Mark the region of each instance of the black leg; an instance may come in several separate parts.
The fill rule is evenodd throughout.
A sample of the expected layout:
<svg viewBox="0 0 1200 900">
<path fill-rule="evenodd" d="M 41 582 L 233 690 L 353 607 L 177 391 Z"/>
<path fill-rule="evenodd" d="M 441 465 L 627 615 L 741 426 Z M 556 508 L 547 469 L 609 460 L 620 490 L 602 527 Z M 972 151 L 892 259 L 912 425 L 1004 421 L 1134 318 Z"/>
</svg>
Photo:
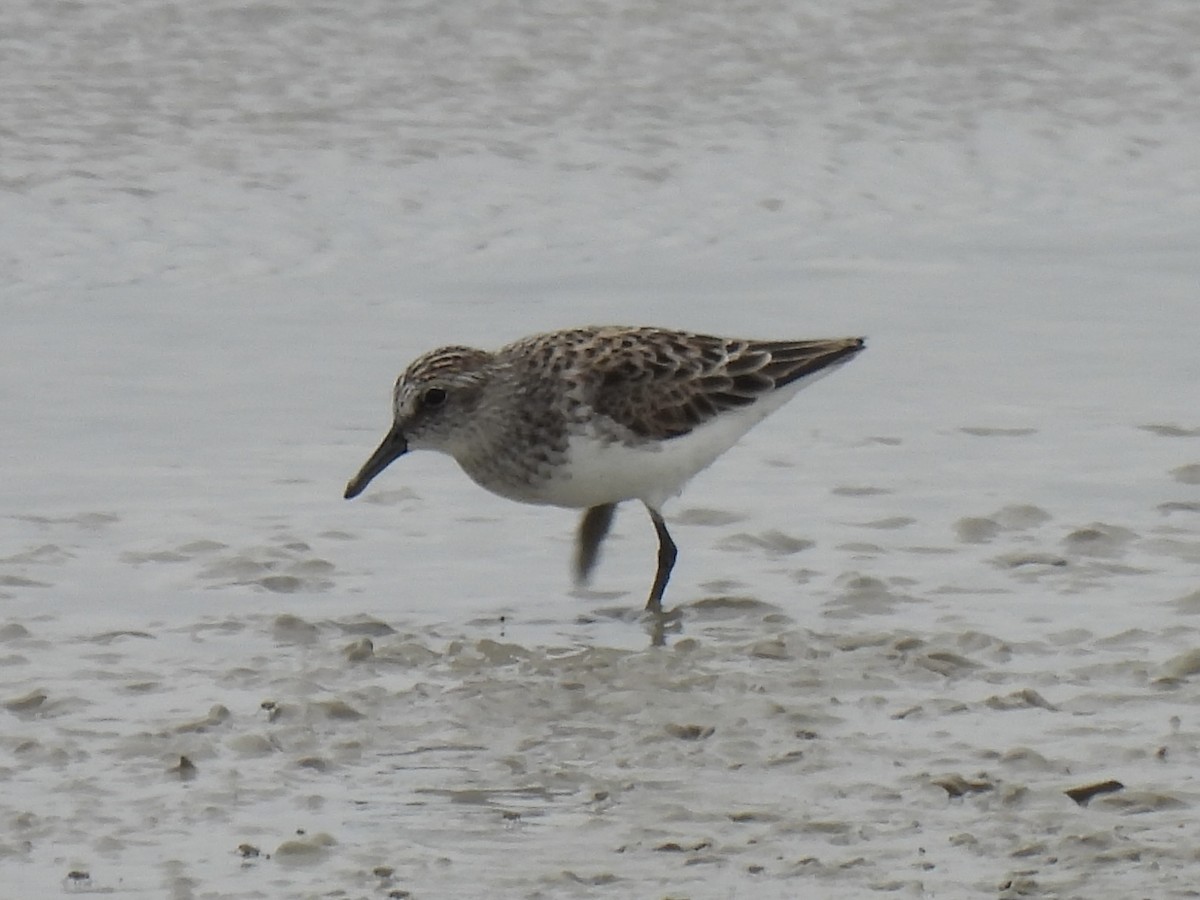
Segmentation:
<svg viewBox="0 0 1200 900">
<path fill-rule="evenodd" d="M 606 504 L 589 508 L 582 517 L 577 534 L 577 544 L 575 562 L 575 575 L 577 583 L 585 584 L 599 557 L 600 547 L 610 528 L 617 504 Z"/>
<path fill-rule="evenodd" d="M 677 548 L 668 531 L 662 516 L 656 509 L 646 506 L 656 530 L 659 542 L 657 570 L 646 608 L 650 612 L 662 613 L 661 600 L 677 557 Z"/>
</svg>

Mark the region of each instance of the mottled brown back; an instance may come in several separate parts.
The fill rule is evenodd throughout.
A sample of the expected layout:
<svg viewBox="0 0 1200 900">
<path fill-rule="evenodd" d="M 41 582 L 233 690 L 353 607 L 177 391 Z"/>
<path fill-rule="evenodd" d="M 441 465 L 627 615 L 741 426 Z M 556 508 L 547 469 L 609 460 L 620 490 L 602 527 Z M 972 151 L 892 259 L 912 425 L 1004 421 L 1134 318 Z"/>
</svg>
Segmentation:
<svg viewBox="0 0 1200 900">
<path fill-rule="evenodd" d="M 682 436 L 725 411 L 749 405 L 771 392 L 855 354 L 865 346 L 860 338 L 795 341 L 759 341 L 714 337 L 654 328 L 596 327 L 556 333 L 553 342 L 538 343 L 543 336 L 527 339 L 502 350 L 501 357 L 520 355 L 546 374 L 556 374 L 569 367 L 589 373 L 578 399 L 643 440 L 659 440 Z"/>
</svg>

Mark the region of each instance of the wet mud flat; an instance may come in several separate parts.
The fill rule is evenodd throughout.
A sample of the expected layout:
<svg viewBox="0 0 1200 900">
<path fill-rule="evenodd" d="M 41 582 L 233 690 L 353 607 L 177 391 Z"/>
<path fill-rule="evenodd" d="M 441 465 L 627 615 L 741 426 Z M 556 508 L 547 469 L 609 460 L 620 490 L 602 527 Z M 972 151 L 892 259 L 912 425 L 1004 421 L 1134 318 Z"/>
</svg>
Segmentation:
<svg viewBox="0 0 1200 900">
<path fill-rule="evenodd" d="M 1131 17 L 1128 3 L 927 5 L 769 3 L 664 9 L 643 4 L 291 3 L 12 0 L 0 41 L 6 244 L 2 341 L 5 457 L 0 508 L 0 900 L 79 894 L 160 898 L 728 897 L 1177 898 L 1197 896 L 1197 681 L 1200 677 L 1200 424 L 1196 416 L 1197 4 L 1157 0 Z M 592 322 L 664 325 L 748 336 L 866 333 L 871 352 L 758 429 L 666 512 L 682 552 L 667 601 L 682 611 L 657 648 L 637 614 L 647 581 L 644 527 L 618 523 L 591 594 L 571 594 L 563 575 L 570 537 L 551 511 L 494 505 L 456 471 L 419 460 L 351 508 L 339 496 L 385 413 L 386 384 L 409 358 L 440 343 L 496 345 L 524 334 Z"/>
<path fill-rule="evenodd" d="M 0 874 L 10 897 L 73 891 L 170 897 L 749 896 L 1131 896 L 1190 897 L 1197 852 L 1185 836 L 1195 817 L 1198 733 L 1193 715 L 1200 676 L 1195 595 L 1178 597 L 1170 630 L 1128 629 L 1113 634 L 1083 626 L 1013 640 L 999 631 L 904 629 L 902 613 L 878 616 L 880 603 L 910 606 L 921 598 L 861 576 L 847 579 L 824 628 L 801 627 L 779 607 L 749 597 L 711 596 L 681 607 L 682 630 L 660 647 L 618 648 L 587 643 L 597 628 L 642 628 L 634 613 L 615 608 L 580 615 L 576 642 L 544 643 L 535 623 L 487 621 L 409 629 L 365 616 L 310 620 L 290 613 L 223 618 L 157 629 L 65 636 L 60 621 L 9 623 L 0 634 L 5 679 L 0 740 Z"/>
<path fill-rule="evenodd" d="M 1200 583 L 1194 428 L 1167 424 L 1113 430 L 1104 445 L 1142 462 L 1143 478 L 1107 497 L 1088 484 L 1089 510 L 1122 513 L 1089 520 L 1065 492 L 1047 504 L 990 501 L 981 491 L 924 499 L 901 483 L 917 468 L 905 454 L 970 461 L 973 445 L 1017 447 L 1038 436 L 994 427 L 945 431 L 932 440 L 865 439 L 850 468 L 878 476 L 826 487 L 817 531 L 798 531 L 792 506 L 684 505 L 670 516 L 689 566 L 669 599 L 678 603 L 660 631 L 639 612 L 641 530 L 621 521 L 598 581 L 619 589 L 537 597 L 496 591 L 493 582 L 538 584 L 524 560 L 463 562 L 420 553 L 441 533 L 473 545 L 504 524 L 442 502 L 443 487 L 380 492 L 380 524 L 413 523 L 402 558 L 380 558 L 396 536 L 303 523 L 189 534 L 176 523 L 156 535 L 136 516 L 94 513 L 23 518 L 12 524 L 23 548 L 0 559 L 0 598 L 12 610 L 0 630 L 0 898 L 74 892 L 177 897 L 772 897 L 953 896 L 1122 898 L 1193 896 L 1199 861 L 1192 841 L 1200 767 Z M 540 563 L 570 542 L 518 529 Z M 415 593 L 437 589 L 447 598 L 415 615 Z M 156 585 L 182 605 L 152 604 L 144 594 Z M 792 464 L 783 458 L 763 471 L 784 478 Z M 126 608 L 112 585 L 134 593 Z"/>
</svg>

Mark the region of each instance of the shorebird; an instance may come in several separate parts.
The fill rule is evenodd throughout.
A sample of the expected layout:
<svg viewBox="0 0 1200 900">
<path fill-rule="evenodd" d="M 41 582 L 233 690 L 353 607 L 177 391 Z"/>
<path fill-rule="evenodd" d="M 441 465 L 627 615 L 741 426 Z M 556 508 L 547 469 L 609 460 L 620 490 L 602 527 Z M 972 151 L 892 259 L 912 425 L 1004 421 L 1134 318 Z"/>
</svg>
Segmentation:
<svg viewBox="0 0 1200 900">
<path fill-rule="evenodd" d="M 662 600 L 678 551 L 662 515 L 663 504 L 753 427 L 806 385 L 855 357 L 866 345 L 859 337 L 816 340 L 752 340 L 709 336 L 658 328 L 609 326 L 579 328 L 532 335 L 493 352 L 464 346 L 447 346 L 422 355 L 397 379 L 393 394 L 394 423 L 382 442 L 346 487 L 344 497 L 355 498 L 391 463 L 414 448 L 450 454 L 472 480 L 490 492 L 521 502 L 585 509 L 577 534 L 574 568 L 578 582 L 587 582 L 619 502 L 638 499 L 645 505 L 658 538 L 657 566 L 645 609 L 661 614 Z"/>
</svg>

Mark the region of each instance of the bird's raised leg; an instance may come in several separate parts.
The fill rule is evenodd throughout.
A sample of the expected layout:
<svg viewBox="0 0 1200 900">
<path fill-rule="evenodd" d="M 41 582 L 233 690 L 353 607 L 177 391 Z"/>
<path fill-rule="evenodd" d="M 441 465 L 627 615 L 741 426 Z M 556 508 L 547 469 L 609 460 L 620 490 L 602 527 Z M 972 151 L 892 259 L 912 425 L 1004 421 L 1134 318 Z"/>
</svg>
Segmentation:
<svg viewBox="0 0 1200 900">
<path fill-rule="evenodd" d="M 577 584 L 585 584 L 598 560 L 601 546 L 610 528 L 616 507 L 615 503 L 589 507 L 581 519 L 577 534 L 577 542 L 574 568 L 575 576 Z"/>
</svg>

